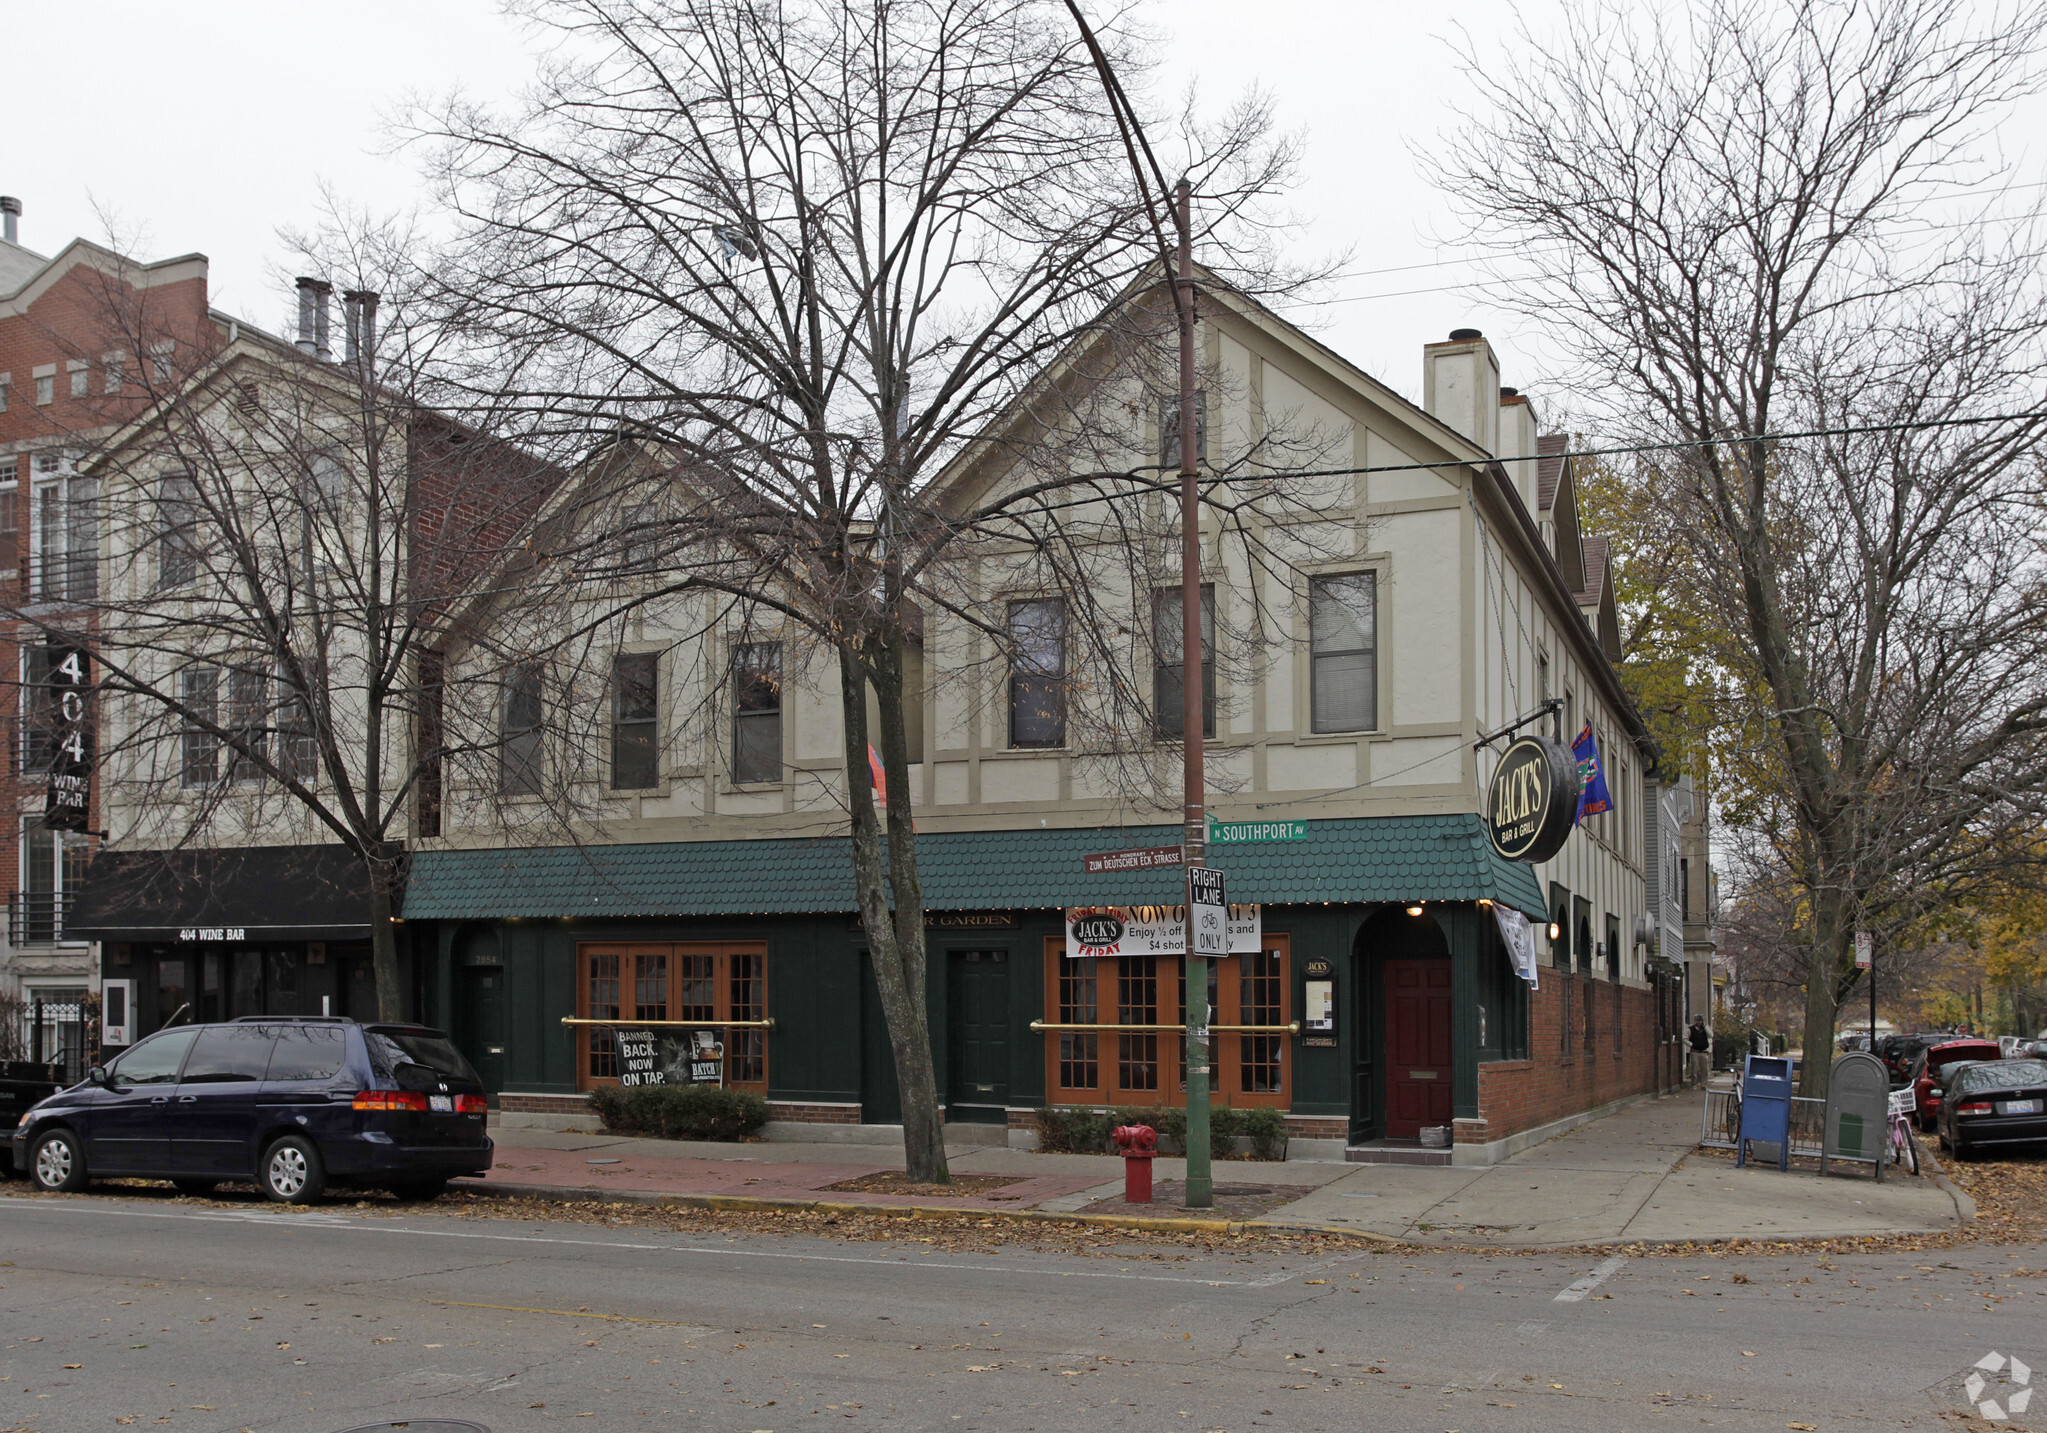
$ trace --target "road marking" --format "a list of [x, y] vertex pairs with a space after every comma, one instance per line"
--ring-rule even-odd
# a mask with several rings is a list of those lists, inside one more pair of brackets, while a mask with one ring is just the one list
[[[628, 1243], [600, 1240], [415, 1228], [388, 1222], [348, 1220], [335, 1216], [289, 1216], [251, 1217], [236, 1213], [117, 1208], [80, 1202], [28, 1201], [44, 1212], [242, 1224], [257, 1227], [289, 1229], [303, 1222], [331, 1232], [364, 1232], [485, 1241], [542, 1244], [647, 1252], [877, 1266], [894, 1269], [907, 1267], [902, 1258], [869, 1258], [698, 1246]], [[1266, 1287], [1295, 1278], [1295, 1269], [1255, 1281], [1206, 1279], [1198, 1276], [1156, 1276], [1112, 1272], [1035, 1270], [1025, 1266], [994, 1266], [923, 1262], [910, 1267], [919, 1270], [941, 1269], [1014, 1275], [1035, 1273], [1048, 1277], [1079, 1277], [1118, 1281], [1166, 1282], [1181, 1286]]]
[[1602, 1262], [1590, 1273], [1571, 1284], [1557, 1294], [1552, 1302], [1581, 1302], [1590, 1293], [1622, 1268], [1627, 1262], [1627, 1255], [1615, 1255]]
[[456, 1301], [422, 1299], [417, 1301], [431, 1306], [471, 1308], [553, 1315], [608, 1321], [619, 1321], [671, 1327], [707, 1328], [707, 1326], [689, 1324], [682, 1322], [593, 1312], [586, 1310], [567, 1310]]
[[1536, 1335], [1542, 1333], [1549, 1325], [1549, 1321], [1545, 1320], [1540, 1321], [1530, 1320], [1517, 1325], [1516, 1332], [1529, 1335]]

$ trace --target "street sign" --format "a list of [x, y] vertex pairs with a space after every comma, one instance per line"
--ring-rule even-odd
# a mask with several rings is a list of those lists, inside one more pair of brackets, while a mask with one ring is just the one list
[[1228, 913], [1223, 871], [1211, 868], [1191, 866], [1187, 868], [1188, 903], [1188, 921], [1194, 954], [1224, 956], [1229, 953]]
[[1859, 969], [1871, 969], [1873, 961], [1873, 934], [1866, 930], [1858, 930], [1855, 935], [1855, 966]]
[[1209, 843], [1214, 845], [1306, 840], [1308, 833], [1307, 821], [1239, 822], [1211, 821], [1209, 828]]
[[1178, 845], [1149, 848], [1139, 848], [1085, 855], [1084, 864], [1087, 873], [1110, 873], [1181, 865], [1183, 858], [1182, 848]]

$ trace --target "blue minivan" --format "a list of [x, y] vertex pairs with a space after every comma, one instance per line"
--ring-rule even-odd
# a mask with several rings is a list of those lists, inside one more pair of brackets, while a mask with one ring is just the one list
[[318, 1198], [329, 1185], [383, 1187], [407, 1198], [435, 1198], [453, 1177], [481, 1173], [493, 1164], [484, 1086], [444, 1032], [409, 1024], [361, 1024], [346, 1018], [248, 1017], [229, 1023], [171, 1027], [143, 1039], [79, 1084], [43, 1100], [22, 1115], [11, 1140], [14, 1163], [41, 1190], [70, 1193], [101, 1177], [169, 1178], [182, 1193], [204, 1194], [223, 1181], [254, 1181], [273, 1200], [304, 1205]]

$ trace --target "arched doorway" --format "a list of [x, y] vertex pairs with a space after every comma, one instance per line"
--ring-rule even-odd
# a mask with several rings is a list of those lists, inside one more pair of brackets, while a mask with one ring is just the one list
[[1451, 967], [1449, 944], [1443, 928], [1427, 909], [1396, 905], [1382, 908], [1362, 925], [1354, 942], [1353, 985], [1356, 1001], [1351, 1112], [1351, 1141], [1375, 1137], [1415, 1140], [1424, 1126], [1450, 1123], [1453, 1097]]

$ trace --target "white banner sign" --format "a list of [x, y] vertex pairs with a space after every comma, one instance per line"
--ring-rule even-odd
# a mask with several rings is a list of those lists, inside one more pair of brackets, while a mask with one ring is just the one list
[[1530, 920], [1521, 912], [1496, 901], [1491, 908], [1517, 975], [1533, 987], [1539, 990], [1539, 974], [1533, 930]]
[[[1066, 913], [1066, 953], [1069, 958], [1115, 956], [1182, 955], [1186, 953], [1186, 907], [1178, 905], [1067, 908]], [[1262, 948], [1261, 906], [1251, 904], [1228, 907], [1229, 953], [1255, 953]]]

